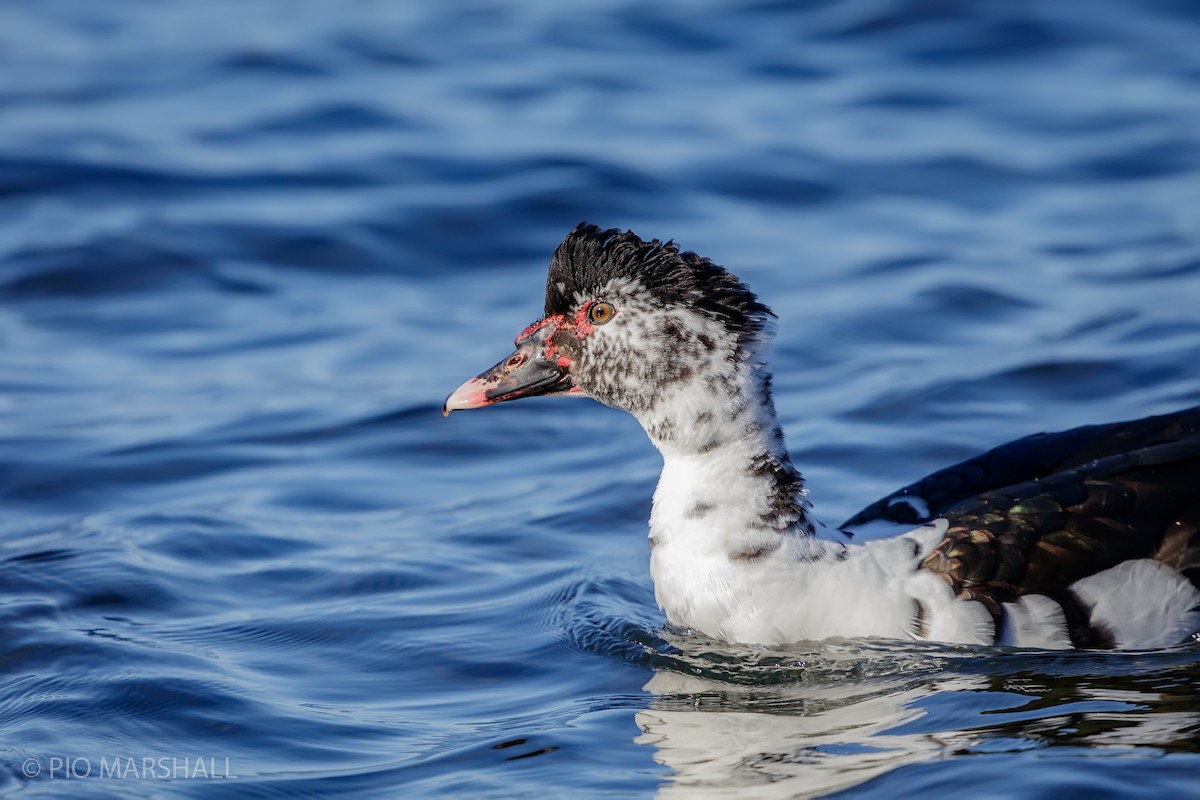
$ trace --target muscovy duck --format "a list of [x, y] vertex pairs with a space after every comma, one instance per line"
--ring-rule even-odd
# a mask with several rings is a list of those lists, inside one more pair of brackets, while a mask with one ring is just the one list
[[[544, 316], [516, 337], [516, 352], [451, 393], [443, 413], [538, 395], [586, 396], [634, 415], [664, 459], [650, 521], [651, 570], [657, 600], [672, 624], [730, 642], [773, 645], [832, 637], [869, 637], [1044, 648], [1150, 648], [1180, 643], [1200, 630], [1200, 407], [1161, 416], [1027, 437], [947, 468], [872, 504], [835, 529], [817, 522], [801, 475], [791, 462], [774, 409], [767, 355], [775, 316], [739, 279], [711, 261], [675, 245], [581, 222], [554, 251], [548, 273]], [[886, 521], [903, 527], [889, 537], [856, 544], [854, 528]]]

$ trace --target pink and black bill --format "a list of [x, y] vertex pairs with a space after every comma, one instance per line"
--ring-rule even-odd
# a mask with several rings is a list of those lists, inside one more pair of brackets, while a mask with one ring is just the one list
[[447, 417], [451, 411], [477, 408], [497, 403], [531, 396], [566, 393], [574, 389], [569, 371], [570, 361], [559, 355], [549, 339], [558, 328], [558, 319], [550, 317], [532, 325], [517, 338], [515, 352], [486, 371], [466, 382], [452, 393], [444, 402], [443, 413]]

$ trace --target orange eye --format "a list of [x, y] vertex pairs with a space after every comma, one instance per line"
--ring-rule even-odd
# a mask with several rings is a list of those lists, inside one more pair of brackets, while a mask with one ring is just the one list
[[597, 302], [590, 307], [588, 313], [588, 318], [590, 322], [596, 325], [603, 325], [612, 319], [615, 315], [615, 309], [610, 303], [604, 302]]

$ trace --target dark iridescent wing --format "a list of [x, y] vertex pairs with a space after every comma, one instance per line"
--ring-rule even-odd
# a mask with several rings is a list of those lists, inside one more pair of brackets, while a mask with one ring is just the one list
[[946, 535], [921, 566], [942, 576], [960, 598], [980, 601], [991, 613], [999, 632], [1003, 623], [1003, 604], [1025, 594], [1043, 594], [1057, 601], [1063, 610], [1071, 640], [1076, 646], [1099, 647], [1112, 645], [1103, 629], [1090, 623], [1089, 611], [1068, 588], [1077, 581], [1131, 559], [1154, 558], [1200, 585], [1200, 434], [1175, 442], [1155, 445], [1100, 459], [1044, 478], [991, 491], [944, 509], [939, 515], [950, 521]]
[[935, 518], [952, 505], [987, 492], [1081, 467], [1091, 462], [1153, 445], [1178, 441], [1200, 433], [1200, 407], [1179, 412], [1132, 421], [1081, 427], [1058, 433], [1040, 433], [1006, 444], [932, 474], [895, 492], [863, 509], [842, 524], [841, 528], [853, 528], [878, 520], [902, 523], [915, 523]]
[[893, 494], [858, 513], [844, 524], [851, 527], [875, 520], [912, 523], [940, 517], [950, 522], [946, 535], [920, 566], [941, 576], [961, 599], [977, 600], [990, 610], [998, 634], [1004, 626], [1005, 604], [1027, 594], [1046, 595], [1061, 606], [1071, 642], [1078, 647], [1111, 647], [1111, 638], [1103, 626], [1092, 621], [1090, 610], [1069, 588], [1074, 582], [1132, 559], [1154, 558], [1200, 586], [1200, 407], [1180, 412], [1128, 422], [1083, 427], [1060, 433], [1034, 435], [1000, 447], [936, 473]]

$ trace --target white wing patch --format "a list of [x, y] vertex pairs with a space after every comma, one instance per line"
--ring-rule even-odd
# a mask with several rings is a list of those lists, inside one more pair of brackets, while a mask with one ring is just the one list
[[1067, 627], [1065, 616], [1060, 605], [1055, 601], [1044, 595], [1031, 594], [1019, 597], [1016, 601], [1004, 604], [1005, 621], [996, 644], [1018, 647], [1053, 649], [1073, 649]]
[[929, 516], [929, 507], [927, 502], [922, 497], [915, 495], [903, 495], [891, 499], [888, 503], [889, 510], [899, 505], [907, 505], [919, 519], [927, 519]]
[[1155, 648], [1178, 644], [1200, 630], [1200, 591], [1184, 576], [1162, 563], [1149, 559], [1139, 559], [1124, 562], [1112, 568], [1077, 581], [1071, 588], [1084, 603], [1091, 606], [1092, 622], [1104, 625], [1113, 634], [1116, 648]]
[[937, 575], [927, 570], [918, 570], [907, 582], [907, 593], [921, 604], [924, 611], [924, 640], [989, 645], [994, 642], [994, 625], [991, 615], [980, 602], [958, 599], [948, 584]]

